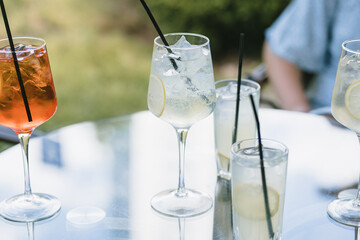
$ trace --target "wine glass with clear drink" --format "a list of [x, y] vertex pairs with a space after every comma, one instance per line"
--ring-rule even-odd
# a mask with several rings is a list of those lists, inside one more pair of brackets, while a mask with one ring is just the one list
[[160, 37], [155, 38], [148, 92], [148, 106], [150, 111], [159, 118], [171, 124], [175, 129], [177, 134], [179, 146], [179, 183], [177, 189], [166, 190], [157, 194], [152, 198], [151, 202], [152, 208], [161, 213], [169, 216], [184, 217], [195, 216], [205, 212], [212, 207], [212, 199], [208, 194], [185, 188], [184, 171], [186, 138], [190, 127], [196, 122], [210, 115], [214, 109], [216, 100], [213, 70], [209, 43], [209, 39], [202, 35], [186, 33], [165, 34], [169, 46], [164, 45]]
[[[5, 219], [18, 222], [31, 222], [46, 219], [56, 214], [61, 208], [60, 202], [56, 197], [43, 193], [33, 193], [31, 189], [29, 171], [28, 147], [30, 136], [36, 127], [40, 125], [53, 116], [57, 108], [57, 101], [50, 66], [45, 41], [39, 38], [25, 37], [15, 37], [13, 40], [18, 63], [25, 92], [26, 98], [23, 97], [12, 54], [8, 39], [4, 39], [0, 40], [0, 124], [13, 130], [17, 135], [19, 139], [22, 151], [24, 169], [25, 187], [24, 193], [12, 197], [0, 203], [0, 215]], [[30, 112], [30, 117], [25, 107], [25, 99], [27, 99]]]
[[[337, 71], [336, 79], [333, 92], [331, 107], [333, 115], [338, 122], [355, 132], [360, 140], [360, 39], [355, 40], [349, 40], [342, 43], [342, 49]], [[327, 210], [330, 217], [340, 223], [351, 226], [360, 226], [360, 184], [359, 186], [357, 195], [353, 198], [345, 198], [337, 199], [330, 203]]]

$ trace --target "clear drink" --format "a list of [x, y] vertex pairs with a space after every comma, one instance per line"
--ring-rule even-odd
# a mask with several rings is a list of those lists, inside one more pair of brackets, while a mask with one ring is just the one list
[[340, 123], [358, 133], [360, 133], [360, 123], [359, 125], [360, 117], [360, 52], [359, 54], [349, 55], [345, 55], [340, 58], [333, 92], [332, 101], [332, 114]]
[[[213, 110], [215, 106], [216, 97], [215, 93], [213, 69], [210, 54], [210, 50], [207, 46], [199, 47], [190, 45], [188, 41], [191, 41], [192, 36], [182, 36], [174, 45], [170, 46], [171, 53], [162, 47], [158, 47], [155, 43], [148, 94], [148, 106], [150, 111], [158, 117], [178, 128], [186, 128], [190, 126], [194, 123], [208, 116]], [[195, 49], [190, 55], [188, 51], [193, 48]], [[173, 63], [174, 61], [178, 68], [175, 70]], [[160, 40], [155, 38], [155, 42]]]
[[[232, 136], [234, 127], [236, 103], [237, 87], [237, 80], [233, 79], [229, 79], [215, 82], [217, 100], [214, 112], [215, 143], [217, 162], [218, 175], [223, 178], [230, 179], [230, 150], [232, 143]], [[241, 85], [238, 125], [236, 142], [237, 141], [256, 137], [256, 125], [249, 95], [253, 94], [256, 107], [258, 108], [260, 96], [260, 85], [254, 81], [243, 79]]]
[[[234, 144], [231, 149], [231, 170], [233, 213], [233, 226], [234, 236], [236, 240], [270, 240], [265, 207], [264, 192], [261, 173], [259, 151], [257, 139], [248, 139]], [[271, 240], [276, 240], [281, 239], [282, 224], [284, 203], [287, 167], [288, 149], [282, 144], [272, 140], [262, 140], [266, 181], [271, 220], [274, 236]]]
[[[334, 87], [331, 105], [332, 113], [336, 120], [346, 127], [347, 127], [355, 132], [360, 140], [360, 39], [355, 39], [353, 40], [348, 40], [342, 43], [341, 53], [338, 66], [336, 79]], [[336, 199], [329, 204], [327, 211], [329, 216], [334, 220], [345, 225], [357, 227], [360, 226], [360, 208], [359, 204], [360, 200], [360, 185], [358, 185], [358, 190], [356, 196], [353, 198], [340, 198]]]
[[179, 148], [179, 181], [178, 188], [163, 191], [155, 195], [151, 200], [151, 205], [153, 209], [168, 216], [179, 217], [187, 217], [199, 215], [209, 210], [213, 204], [210, 195], [190, 189], [185, 188], [184, 164], [185, 160], [185, 150], [187, 134], [192, 124], [210, 115], [214, 109], [216, 100], [214, 78], [209, 41], [207, 37], [198, 34], [188, 33], [173, 33], [164, 35], [164, 41], [159, 37], [155, 38], [148, 92], [148, 106], [150, 111], [156, 116], [172, 125], [177, 133]]

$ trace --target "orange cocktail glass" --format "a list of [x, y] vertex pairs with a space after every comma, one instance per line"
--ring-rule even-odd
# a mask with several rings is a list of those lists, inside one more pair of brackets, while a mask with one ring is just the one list
[[28, 145], [30, 136], [34, 129], [46, 121], [53, 116], [57, 108], [57, 101], [45, 41], [41, 39], [28, 37], [19, 37], [13, 39], [18, 63], [25, 92], [26, 97], [30, 111], [30, 118], [25, 107], [25, 100], [22, 93], [15, 67], [12, 52], [7, 39], [0, 40], [0, 124], [13, 130], [17, 134], [21, 144], [23, 153], [25, 185], [25, 189], [24, 193], [15, 196], [0, 203], [0, 214], [3, 218], [14, 221], [21, 222], [37, 221], [48, 218], [56, 214], [60, 209], [60, 203], [58, 199], [50, 195], [42, 193], [32, 193], [30, 183], [28, 153]]

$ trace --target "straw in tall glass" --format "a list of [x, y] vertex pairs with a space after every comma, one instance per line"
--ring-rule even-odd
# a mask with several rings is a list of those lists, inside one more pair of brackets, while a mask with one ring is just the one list
[[154, 210], [169, 216], [184, 217], [195, 216], [205, 212], [212, 207], [212, 198], [207, 194], [185, 188], [184, 172], [186, 139], [190, 127], [196, 122], [210, 115], [214, 108], [216, 100], [214, 78], [209, 42], [208, 38], [201, 35], [189, 33], [175, 33], [164, 35], [169, 45], [165, 45], [159, 36], [154, 41], [154, 45], [151, 70], [148, 93], [148, 106], [150, 111], [159, 118], [171, 124], [176, 131], [178, 139], [179, 149], [179, 181], [178, 188], [164, 191], [154, 196], [150, 202]]
[[[345, 41], [342, 45], [342, 49], [337, 71], [331, 105], [332, 113], [336, 120], [340, 122], [343, 125], [355, 132], [360, 140], [360, 39], [352, 40]], [[344, 198], [338, 199], [330, 203], [327, 210], [330, 217], [340, 223], [351, 226], [360, 226], [360, 185], [359, 185], [357, 194], [355, 198]]]

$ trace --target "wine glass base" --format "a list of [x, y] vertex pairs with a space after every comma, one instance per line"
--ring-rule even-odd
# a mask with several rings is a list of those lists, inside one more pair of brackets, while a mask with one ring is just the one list
[[34, 193], [29, 195], [21, 194], [17, 195], [5, 200], [0, 203], [0, 217], [10, 221], [19, 222], [31, 222], [43, 220], [47, 219], [53, 216], [60, 211], [61, 207], [60, 201], [55, 197], [47, 194], [41, 193]]
[[360, 227], [360, 206], [358, 206], [354, 203], [354, 199], [352, 198], [340, 198], [342, 199], [337, 199], [331, 202], [328, 206], [327, 212], [330, 218], [341, 224], [354, 227]]
[[193, 190], [186, 189], [184, 193], [178, 194], [178, 190], [167, 190], [159, 193], [152, 198], [151, 203], [152, 208], [156, 211], [162, 214], [173, 217], [191, 217], [195, 216], [200, 215], [208, 211], [213, 206], [213, 202], [211, 197], [207, 194], [198, 192]]

